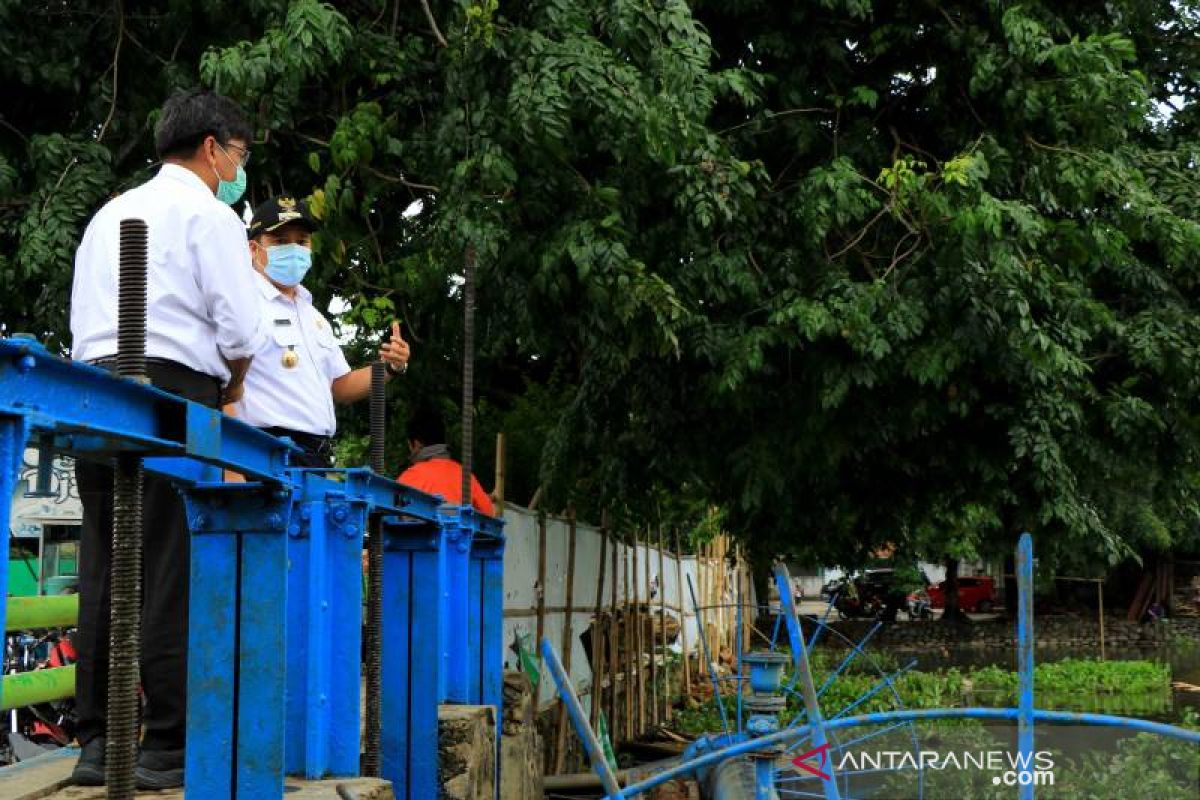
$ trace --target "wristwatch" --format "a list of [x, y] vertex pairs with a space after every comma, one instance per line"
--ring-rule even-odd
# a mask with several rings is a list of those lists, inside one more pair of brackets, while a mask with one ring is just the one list
[[408, 366], [407, 362], [401, 367], [397, 369], [393, 366], [391, 362], [385, 362], [385, 369], [388, 374], [394, 377], [404, 374], [407, 370]]

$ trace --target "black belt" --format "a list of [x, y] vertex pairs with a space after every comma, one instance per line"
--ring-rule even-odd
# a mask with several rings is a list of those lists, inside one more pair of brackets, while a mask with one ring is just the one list
[[307, 453], [323, 457], [332, 456], [334, 450], [332, 437], [318, 435], [280, 427], [269, 427], [261, 429], [275, 437], [287, 437]]
[[[222, 383], [221, 379], [170, 359], [148, 356], [145, 360], [149, 377], [154, 385], [165, 390], [214, 408], [218, 406]], [[116, 373], [118, 364], [117, 356], [107, 356], [87, 361], [85, 363]]]
[[[206, 379], [221, 384], [221, 379], [202, 372], [174, 360], [158, 357], [145, 357], [146, 365], [179, 372], [189, 374], [195, 377]], [[107, 356], [83, 362], [90, 365], [109, 370], [116, 370], [118, 366], [118, 356]]]

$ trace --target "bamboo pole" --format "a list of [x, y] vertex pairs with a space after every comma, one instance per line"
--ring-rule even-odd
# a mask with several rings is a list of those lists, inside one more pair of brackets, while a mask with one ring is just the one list
[[1105, 635], [1104, 595], [1104, 578], [1097, 579], [1099, 622], [1099, 630], [1101, 661], [1106, 660]]
[[750, 650], [752, 627], [757, 615], [755, 607], [750, 599], [752, 583], [742, 547], [738, 544], [739, 585], [742, 601], [742, 645], [745, 650]]
[[624, 571], [622, 627], [624, 643], [624, 671], [625, 677], [624, 686], [625, 714], [624, 725], [625, 733], [624, 740], [627, 742], [633, 738], [634, 706], [633, 688], [635, 683], [633, 669], [633, 632], [630, 602], [630, 554], [626, 545], [623, 560]]
[[541, 643], [544, 636], [544, 631], [546, 600], [546, 539], [547, 535], [545, 514], [538, 514], [538, 562], [537, 595], [536, 638], [535, 648], [538, 652], [539, 674], [542, 666]]
[[726, 622], [726, 610], [723, 603], [726, 577], [723, 565], [723, 539], [718, 537], [714, 551], [713, 567], [714, 571], [714, 592], [710, 602], [718, 607], [718, 652], [723, 651], [728, 645], [727, 637], [728, 629]]
[[[568, 564], [566, 580], [566, 610], [563, 623], [562, 642], [563, 665], [569, 682], [571, 680], [572, 656], [574, 648], [573, 627], [573, 614], [574, 584], [577, 538], [576, 518], [574, 508], [569, 508], [568, 513]], [[567, 725], [567, 709], [565, 704], [560, 701], [554, 750], [554, 774], [563, 773], [565, 762], [565, 741]]]
[[593, 729], [597, 727], [603, 704], [603, 674], [605, 663], [604, 647], [605, 641], [601, 631], [601, 621], [607, 565], [608, 534], [602, 514], [599, 566], [599, 573], [592, 618], [592, 647], [593, 689], [591, 697], [590, 719]]
[[[613, 537], [611, 551], [612, 578], [610, 592], [610, 610], [606, 631], [608, 639], [607, 653], [609, 662], [608, 671], [610, 686], [608, 695], [609, 709], [608, 728], [614, 741], [619, 737], [617, 706], [618, 634], [619, 630], [617, 622], [617, 600], [619, 577], [617, 561], [619, 544]], [[607, 512], [604, 516], [606, 532], [608, 530]]]
[[647, 603], [644, 623], [649, 623], [648, 650], [650, 658], [649, 667], [650, 721], [652, 726], [657, 726], [660, 721], [658, 675], [652, 594], [651, 573], [651, 534], [647, 531], [644, 565], [644, 581], [645, 595]]
[[663, 658], [663, 720], [671, 721], [670, 672], [669, 663], [667, 657], [668, 652], [666, 626], [666, 592], [664, 547], [665, 535], [660, 523], [659, 530], [658, 548], [659, 578], [659, 592], [660, 606], [659, 610], [660, 632], [659, 644]]
[[639, 573], [638, 546], [638, 538], [636, 528], [634, 532], [633, 557], [633, 585], [634, 599], [633, 603], [634, 647], [633, 659], [635, 667], [635, 681], [637, 694], [635, 704], [636, 714], [635, 735], [640, 738], [644, 731], [645, 719], [644, 671], [642, 661], [642, 654], [644, 650], [644, 632], [642, 626], [640, 603], [640, 589], [641, 577]]
[[[495, 476], [492, 495], [495, 501], [498, 510], [502, 513], [504, 504], [505, 494], [505, 436], [503, 432], [499, 432], [496, 436], [495, 469]], [[540, 641], [538, 646], [540, 650]]]
[[678, 531], [676, 529], [674, 537], [677, 579], [676, 583], [678, 606], [680, 610], [680, 631], [683, 666], [683, 694], [685, 698], [691, 694], [690, 665], [686, 620], [687, 615], [683, 598], [683, 582], [682, 553]]

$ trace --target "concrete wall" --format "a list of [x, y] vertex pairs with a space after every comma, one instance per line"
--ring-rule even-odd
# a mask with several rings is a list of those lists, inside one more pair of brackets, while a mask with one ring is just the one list
[[[682, 587], [677, 579], [676, 561], [668, 543], [660, 576], [658, 549], [640, 542], [637, 547], [638, 577], [634, 581], [632, 567], [635, 548], [610, 540], [610, 547], [617, 547], [617, 570], [613, 575], [611, 549], [606, 552], [603, 565], [600, 561], [603, 535], [597, 527], [577, 523], [571, 622], [570, 674], [585, 708], [590, 708], [592, 673], [579, 637], [588, 629], [595, 607], [598, 586], [603, 581], [602, 605], [608, 609], [615, 578], [618, 604], [652, 602], [657, 610], [659, 590], [665, 592], [667, 615], [679, 620], [681, 608], [690, 652], [697, 652], [697, 623], [687, 585], [689, 576], [699, 592], [701, 571], [706, 585], [713, 585], [717, 570], [727, 568], [714, 562], [697, 564], [695, 556], [681, 558]], [[505, 669], [520, 669], [512, 644], [519, 635], [535, 653], [539, 591], [538, 578], [540, 533], [537, 514], [514, 504], [504, 505], [505, 532], [507, 539], [504, 568], [505, 646]], [[569, 659], [563, 645], [569, 565], [569, 522], [562, 517], [546, 516], [546, 528], [544, 633], [558, 650], [565, 665]], [[543, 708], [554, 702], [557, 696], [549, 677], [540, 683], [538, 703]], [[647, 555], [649, 579], [655, 590], [649, 596], [646, 591]], [[715, 612], [704, 612], [705, 624], [713, 624]], [[730, 591], [722, 601], [731, 606], [737, 601]], [[725, 611], [732, 626], [733, 609]], [[626, 582], [626, 563], [630, 569], [630, 580]], [[745, 603], [754, 604], [753, 596], [745, 599]], [[735, 585], [731, 577], [725, 582], [731, 587]], [[678, 640], [672, 649], [680, 652]]]

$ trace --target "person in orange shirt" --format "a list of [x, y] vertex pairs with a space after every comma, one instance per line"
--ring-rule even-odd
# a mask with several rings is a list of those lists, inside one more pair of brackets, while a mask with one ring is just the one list
[[[446, 428], [441, 416], [432, 408], [420, 408], [409, 422], [408, 435], [411, 465], [397, 478], [398, 482], [430, 494], [441, 496], [446, 503], [458, 505], [462, 504], [462, 464], [451, 458], [446, 441]], [[473, 475], [471, 479], [471, 501], [476, 510], [489, 516], [496, 516], [493, 502]]]

